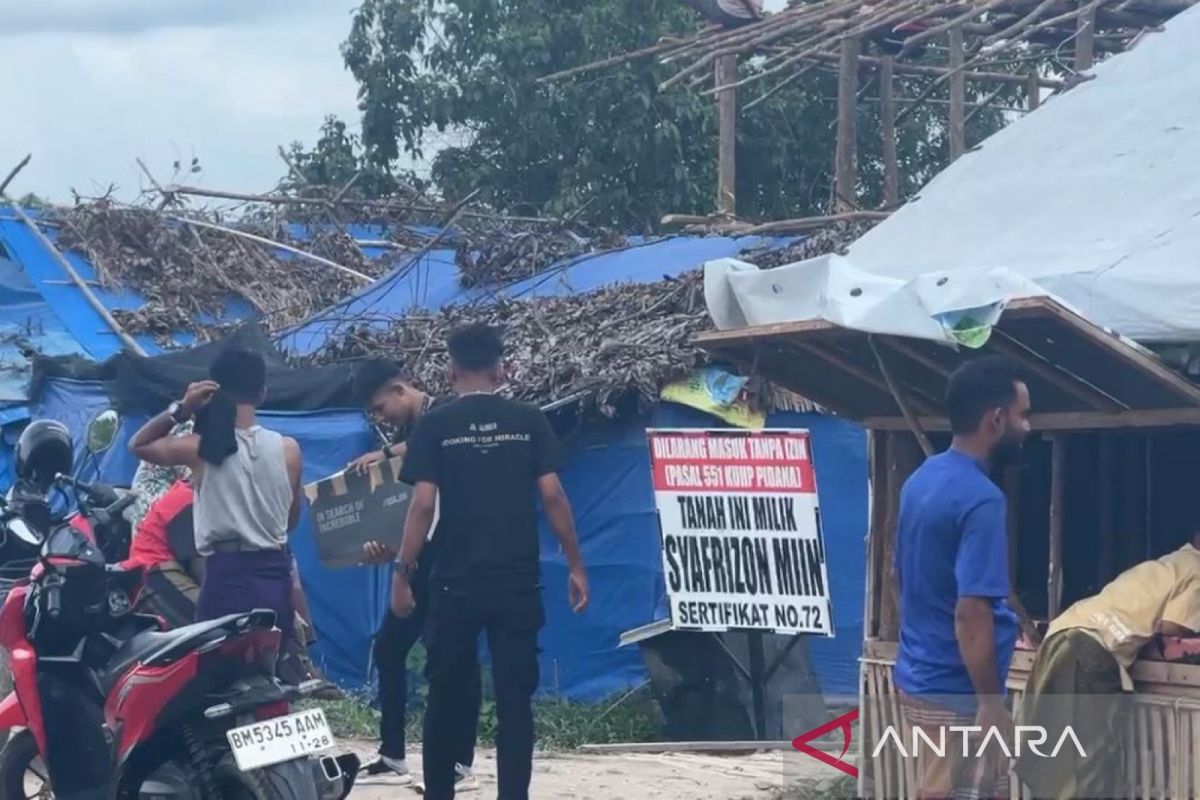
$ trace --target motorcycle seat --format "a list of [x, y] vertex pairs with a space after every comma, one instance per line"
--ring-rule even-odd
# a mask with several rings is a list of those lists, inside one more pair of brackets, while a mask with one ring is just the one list
[[268, 611], [255, 611], [248, 614], [236, 614], [184, 626], [167, 631], [142, 631], [125, 641], [113, 654], [99, 679], [103, 693], [108, 696], [119, 680], [130, 668], [139, 663], [151, 663], [156, 666], [167, 665], [205, 645], [214, 643], [249, 627], [273, 627], [275, 613]]

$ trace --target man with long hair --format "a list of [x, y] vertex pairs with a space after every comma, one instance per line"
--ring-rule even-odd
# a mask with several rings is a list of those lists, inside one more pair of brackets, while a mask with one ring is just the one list
[[[139, 459], [163, 466], [185, 466], [191, 470], [196, 493], [194, 508], [195, 538], [198, 552], [207, 559], [197, 607], [197, 618], [202, 620], [259, 608], [274, 609], [286, 647], [293, 635], [292, 560], [286, 542], [300, 515], [302, 455], [297, 442], [258, 425], [255, 411], [266, 397], [266, 369], [263, 357], [250, 351], [233, 348], [219, 354], [210, 368], [210, 379], [190, 385], [183, 399], [149, 421], [131, 440], [130, 449]], [[173, 426], [195, 419], [196, 433], [178, 437], [169, 436]]]

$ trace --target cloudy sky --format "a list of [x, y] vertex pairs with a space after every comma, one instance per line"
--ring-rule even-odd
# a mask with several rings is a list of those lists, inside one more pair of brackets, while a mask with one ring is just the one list
[[[69, 199], [72, 187], [88, 195], [113, 182], [128, 200], [146, 183], [134, 161], [141, 156], [160, 181], [171, 181], [174, 162], [199, 157], [204, 172], [186, 176], [190, 183], [246, 191], [268, 190], [283, 172], [275, 147], [300, 138], [311, 143], [325, 114], [332, 113], [356, 122], [355, 83], [343, 66], [337, 48], [348, 31], [355, 0], [38, 0], [31, 2], [1, 2], [0, 47], [9, 70], [0, 99], [0, 175], [28, 152], [35, 157], [10, 190], [17, 195], [31, 191], [58, 201]], [[785, 0], [767, 0], [767, 8], [781, 7]]]
[[0, 97], [0, 174], [30, 151], [35, 158], [10, 189], [15, 193], [31, 191], [59, 200], [68, 199], [71, 187], [87, 193], [113, 181], [127, 198], [144, 182], [133, 159], [141, 156], [160, 180], [170, 180], [174, 161], [199, 158], [204, 171], [188, 179], [215, 187], [268, 190], [284, 169], [274, 149], [299, 137], [312, 142], [325, 113], [355, 120], [355, 82], [342, 66], [338, 46], [348, 30], [353, 0], [41, 0], [3, 4], [0, 45], [10, 70]]

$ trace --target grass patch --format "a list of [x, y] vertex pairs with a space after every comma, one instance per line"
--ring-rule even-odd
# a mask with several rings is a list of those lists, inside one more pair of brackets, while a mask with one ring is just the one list
[[379, 734], [380, 712], [373, 707], [365, 696], [348, 695], [336, 701], [306, 701], [300, 704], [301, 708], [320, 707], [324, 710], [335, 737], [377, 740]]
[[[576, 704], [563, 699], [539, 699], [534, 701], [535, 728], [538, 735], [538, 748], [545, 750], [570, 750], [589, 744], [656, 741], [660, 737], [661, 719], [657, 703], [646, 686], [599, 704]], [[367, 696], [348, 696], [342, 700], [309, 702], [304, 707], [320, 706], [324, 711], [336, 737], [378, 740], [380, 715]], [[479, 742], [481, 746], [494, 746], [498, 723], [495, 702], [486, 695], [480, 713]], [[425, 691], [420, 691], [409, 703], [408, 741], [421, 742]]]

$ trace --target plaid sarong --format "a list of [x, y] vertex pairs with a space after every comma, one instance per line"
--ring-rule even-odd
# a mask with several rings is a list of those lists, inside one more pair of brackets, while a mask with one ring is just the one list
[[1081, 756], [1071, 747], [1064, 748], [1054, 758], [1038, 758], [1027, 752], [1018, 759], [1016, 771], [1035, 796], [1041, 798], [1107, 798], [1119, 795], [1121, 773], [1120, 720], [1128, 708], [1128, 696], [1123, 692], [1120, 667], [1112, 654], [1086, 630], [1068, 629], [1051, 635], [1040, 647], [1023, 697], [1024, 724], [1045, 727], [1052, 742], [1057, 741], [1068, 726], [1074, 732], [1086, 756]]
[[987, 800], [1010, 797], [1009, 768], [1008, 760], [998, 746], [989, 745], [982, 755], [976, 755], [977, 747], [972, 745], [968, 756], [964, 756], [960, 732], [950, 731], [950, 727], [970, 726], [974, 724], [974, 714], [957, 711], [921, 698], [915, 698], [901, 692], [900, 698], [905, 724], [905, 747], [912, 741], [911, 728], [920, 728], [931, 742], [947, 741], [942, 757], [927, 747], [920, 747], [913, 755], [916, 761], [917, 800]]

